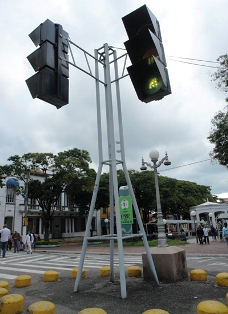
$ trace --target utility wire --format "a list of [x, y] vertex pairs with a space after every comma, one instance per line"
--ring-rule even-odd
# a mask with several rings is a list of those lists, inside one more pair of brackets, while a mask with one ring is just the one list
[[164, 171], [175, 169], [183, 167], [188, 166], [199, 163], [211, 160], [212, 159], [207, 159], [205, 160], [199, 161], [184, 165], [174, 167], [161, 170], [159, 170], [159, 172]]
[[[199, 66], [212, 68], [216, 68], [217, 69], [221, 67], [217, 66], [218, 67], [214, 66], [206, 65], [195, 63], [184, 61], [179, 60], [169, 59], [169, 60], [178, 62], [183, 63], [194, 65]], [[210, 61], [206, 61], [204, 62], [208, 62]], [[211, 62], [213, 62], [212, 60]]]
[[[202, 62], [214, 63], [221, 64], [217, 61], [212, 61], [200, 59], [197, 59], [184, 57], [168, 56], [167, 58], [172, 61], [174, 61], [182, 63], [190, 64], [198, 66], [213, 68], [220, 68], [218, 65], [217, 67], [215, 66], [205, 65], [197, 63], [190, 62], [178, 60], [172, 59], [173, 58], [179, 59], [192, 60]], [[114, 46], [110, 46], [110, 48], [122, 50], [123, 50], [127, 51], [126, 50], [125, 48], [116, 47]]]
[[184, 57], [169, 56], [167, 57], [182, 59], [192, 60], [197, 61], [204, 62], [215, 63], [219, 63], [219, 61], [211, 61], [199, 59], [196, 59]]

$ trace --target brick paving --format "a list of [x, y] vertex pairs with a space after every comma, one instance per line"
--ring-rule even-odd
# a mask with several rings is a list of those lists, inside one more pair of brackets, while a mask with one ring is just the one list
[[[195, 239], [190, 239], [188, 244], [178, 246], [185, 250], [186, 254], [204, 255], [207, 254], [211, 255], [224, 254], [228, 254], [228, 248], [226, 242], [222, 240], [221, 242], [220, 240], [214, 241], [210, 241], [210, 245], [206, 244], [201, 245], [196, 243]], [[80, 253], [82, 248], [81, 243], [61, 243], [59, 247], [51, 248], [36, 248], [36, 250], [58, 252], [65, 252]], [[92, 252], [96, 253], [107, 254], [109, 253], [109, 246], [102, 246], [98, 244], [88, 244], [86, 250], [87, 253], [92, 253]], [[140, 254], [146, 251], [145, 250], [144, 246], [124, 246], [124, 254]], [[114, 253], [118, 253], [118, 249], [116, 246], [114, 249]]]
[[228, 248], [226, 242], [227, 241], [220, 240], [212, 241], [211, 240], [209, 245], [207, 244], [199, 245], [201, 244], [196, 244], [196, 241], [192, 239], [190, 243], [186, 245], [180, 246], [181, 247], [186, 250], [186, 254], [192, 254], [203, 255], [208, 254], [212, 255], [223, 254], [228, 254]]

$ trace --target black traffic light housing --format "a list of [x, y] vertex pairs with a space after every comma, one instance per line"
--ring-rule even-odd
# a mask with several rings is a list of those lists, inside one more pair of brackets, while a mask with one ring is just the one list
[[33, 98], [38, 98], [53, 105], [58, 109], [69, 103], [69, 63], [61, 58], [68, 60], [68, 37], [68, 33], [64, 31], [61, 25], [55, 24], [49, 20], [47, 20], [38, 26], [29, 36], [36, 46], [40, 45], [39, 48], [27, 57], [33, 68], [37, 73], [25, 81], [27, 84]]
[[165, 96], [171, 94], [171, 90], [168, 73], [166, 66], [166, 61], [162, 42], [159, 22], [145, 4], [143, 6], [122, 18], [126, 30], [129, 38], [129, 40], [124, 43], [128, 54], [132, 64], [131, 66], [127, 68], [130, 77], [138, 97], [142, 101], [147, 103], [154, 100], [160, 100]]

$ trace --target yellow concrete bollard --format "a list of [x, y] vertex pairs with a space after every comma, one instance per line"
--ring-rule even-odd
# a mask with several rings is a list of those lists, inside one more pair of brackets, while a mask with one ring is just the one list
[[200, 302], [197, 306], [197, 314], [228, 314], [228, 309], [225, 305], [220, 302], [212, 300], [207, 300]]
[[0, 287], [0, 298], [8, 294], [8, 289]]
[[105, 277], [110, 276], [110, 266], [104, 266], [100, 268], [100, 275], [101, 277]]
[[47, 301], [39, 301], [32, 304], [28, 307], [28, 313], [31, 314], [55, 314], [55, 309], [56, 309], [55, 305], [51, 302]]
[[228, 305], [228, 292], [226, 295], [226, 300]]
[[80, 314], [107, 314], [107, 312], [100, 308], [88, 308], [84, 309], [77, 313]]
[[0, 300], [0, 313], [3, 314], [19, 314], [23, 312], [24, 308], [24, 299], [22, 295], [18, 294], [10, 294], [3, 296]]
[[222, 272], [224, 273], [218, 273], [216, 276], [216, 282], [218, 286], [227, 287], [228, 285], [228, 273], [226, 272]]
[[[76, 278], [77, 277], [78, 269], [79, 268], [73, 268], [72, 271], [71, 278]], [[81, 278], [85, 278], [86, 276], [86, 271], [83, 267], [82, 272]]]
[[58, 279], [58, 273], [57, 271], [49, 270], [50, 271], [46, 271], [44, 274], [44, 281], [46, 282], [50, 282], [57, 281]]
[[170, 313], [166, 311], [161, 309], [152, 309], [148, 310], [142, 313], [143, 314], [168, 314]]
[[30, 286], [31, 284], [31, 276], [27, 275], [21, 275], [15, 278], [14, 286], [17, 287], [23, 287]]
[[195, 270], [191, 270], [190, 273], [190, 279], [193, 281], [207, 281], [207, 275], [206, 271], [205, 271], [201, 269], [193, 269]]
[[138, 266], [129, 266], [128, 269], [128, 277], [138, 277], [142, 276], [142, 268]]
[[0, 281], [0, 287], [4, 288], [8, 290], [9, 288], [9, 283], [7, 281], [1, 280]]

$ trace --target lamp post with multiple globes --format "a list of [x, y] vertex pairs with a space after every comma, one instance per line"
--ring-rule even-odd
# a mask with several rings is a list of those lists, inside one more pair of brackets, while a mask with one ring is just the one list
[[197, 240], [196, 225], [196, 211], [193, 210], [193, 212], [192, 210], [190, 214], [194, 221], [194, 228], [195, 232], [196, 242], [197, 244]]
[[158, 163], [159, 153], [157, 150], [152, 150], [149, 154], [149, 156], [152, 162], [152, 164], [145, 162], [143, 158], [142, 159], [142, 165], [140, 169], [143, 170], [147, 170], [147, 166], [154, 170], [155, 184], [156, 193], [157, 209], [157, 218], [158, 238], [158, 246], [161, 247], [166, 247], [168, 246], [167, 241], [165, 230], [165, 221], [163, 221], [163, 216], [161, 207], [160, 196], [158, 180], [158, 177], [157, 168], [163, 164], [167, 166], [171, 164], [172, 163], [168, 160], [168, 156], [166, 152], [164, 159], [163, 157]]

